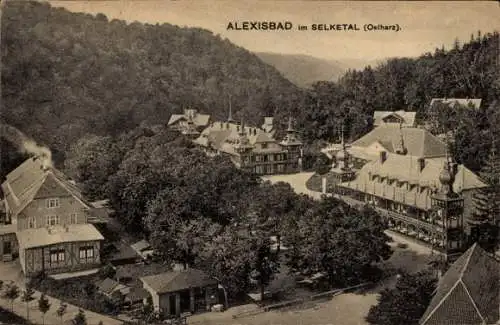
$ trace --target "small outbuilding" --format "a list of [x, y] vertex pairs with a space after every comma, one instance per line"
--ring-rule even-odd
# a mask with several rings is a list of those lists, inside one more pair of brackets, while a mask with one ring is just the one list
[[210, 311], [211, 306], [218, 303], [218, 282], [200, 270], [188, 268], [183, 270], [169, 272], [143, 277], [140, 279], [144, 287], [151, 295], [154, 308], [164, 315], [180, 315], [186, 312], [196, 313], [199, 312]]

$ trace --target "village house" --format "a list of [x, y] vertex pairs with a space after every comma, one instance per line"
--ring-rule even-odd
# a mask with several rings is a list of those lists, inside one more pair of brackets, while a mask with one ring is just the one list
[[200, 136], [194, 140], [194, 143], [203, 149], [207, 154], [212, 155], [222, 154], [228, 155], [236, 166], [259, 175], [284, 174], [300, 172], [302, 168], [303, 148], [303, 144], [293, 127], [290, 119], [286, 134], [281, 141], [277, 140], [274, 135], [274, 128], [271, 124], [273, 119], [267, 118], [262, 128], [247, 126], [242, 122], [238, 123], [234, 122], [230, 116], [226, 122], [215, 122], [201, 132]]
[[340, 151], [330, 153], [335, 159], [328, 179], [333, 180], [330, 186], [336, 194], [344, 196], [355, 202], [372, 204], [387, 220], [392, 230], [414, 238], [430, 245], [450, 258], [458, 256], [466, 249], [468, 240], [482, 220], [474, 220], [473, 194], [479, 189], [487, 186], [472, 172], [464, 166], [453, 163], [447, 152], [447, 145], [423, 128], [399, 127], [381, 125], [348, 146], [342, 142]]
[[375, 111], [374, 113], [373, 120], [374, 126], [389, 125], [393, 125], [398, 126], [402, 125], [404, 127], [416, 127], [416, 112], [407, 112], [403, 110], [399, 110], [397, 111]]
[[63, 174], [54, 168], [46, 165], [43, 157], [34, 157], [28, 159], [17, 168], [8, 174], [2, 186], [5, 210], [3, 218], [3, 222], [0, 226], [0, 258], [4, 261], [9, 261], [18, 256], [23, 273], [28, 277], [41, 271], [50, 274], [96, 269], [101, 263], [100, 257], [101, 243], [104, 238], [96, 228], [89, 220], [99, 223], [104, 221], [100, 218], [104, 210], [94, 207], [84, 199], [78, 187]]
[[452, 265], [440, 280], [436, 291], [426, 311], [420, 320], [419, 325], [465, 324], [470, 325], [483, 325], [498, 324], [500, 320], [500, 262], [476, 244], [474, 244]]
[[218, 304], [218, 282], [203, 272], [197, 269], [187, 268], [144, 277], [140, 279], [144, 287], [150, 294], [152, 298], [154, 309], [165, 315], [180, 315], [186, 312], [194, 313], [199, 312], [210, 311], [211, 306]]
[[184, 135], [194, 138], [199, 136], [200, 132], [209, 125], [210, 121], [210, 115], [206, 114], [201, 114], [195, 109], [185, 109], [183, 114], [173, 114], [170, 118], [168, 123], [168, 127], [174, 130], [180, 131]]

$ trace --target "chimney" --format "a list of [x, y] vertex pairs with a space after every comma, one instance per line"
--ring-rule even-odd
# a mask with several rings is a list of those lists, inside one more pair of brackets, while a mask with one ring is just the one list
[[387, 157], [387, 152], [385, 151], [380, 151], [379, 156], [380, 154], [380, 163], [382, 164], [386, 161]]
[[238, 124], [237, 126], [237, 130], [239, 133], [240, 129], [240, 126]]
[[419, 172], [423, 172], [422, 171], [425, 167], [425, 159], [421, 157], [422, 158], [418, 158], [418, 164]]
[[226, 129], [229, 130], [230, 128], [230, 124], [228, 123], [226, 123]]
[[257, 130], [258, 129], [254, 128], [253, 133], [255, 136], [257, 134]]

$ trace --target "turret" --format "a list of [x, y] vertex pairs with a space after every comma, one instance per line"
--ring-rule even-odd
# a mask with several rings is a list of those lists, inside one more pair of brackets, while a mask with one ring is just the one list
[[463, 212], [464, 200], [462, 196], [454, 191], [453, 186], [457, 171], [457, 165], [448, 156], [447, 150], [446, 159], [438, 179], [440, 184], [440, 188], [431, 198], [431, 207], [434, 213], [435, 221], [439, 227], [436, 233], [437, 235], [437, 245], [445, 255], [448, 261], [452, 261], [466, 250], [466, 245], [464, 229], [464, 221]]
[[287, 151], [287, 159], [290, 161], [296, 161], [296, 163], [292, 163], [292, 167], [291, 172], [297, 172], [302, 170], [303, 143], [299, 139], [296, 132], [293, 127], [292, 123], [292, 119], [290, 116], [288, 123], [288, 127], [286, 131], [286, 135], [280, 143], [283, 149]]

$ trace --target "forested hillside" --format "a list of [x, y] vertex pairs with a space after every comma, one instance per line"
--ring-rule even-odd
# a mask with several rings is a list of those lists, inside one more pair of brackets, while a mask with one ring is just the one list
[[355, 139], [372, 127], [371, 118], [374, 110], [396, 110], [403, 109], [418, 112], [416, 117], [422, 121], [426, 119], [431, 98], [479, 98], [483, 99], [482, 108], [478, 111], [470, 110], [465, 114], [449, 109], [448, 117], [457, 130], [454, 151], [456, 158], [476, 170], [480, 168], [486, 155], [479, 153], [489, 149], [493, 138], [500, 136], [500, 101], [500, 72], [498, 60], [499, 36], [497, 32], [485, 34], [478, 33], [472, 36], [469, 42], [462, 45], [457, 41], [454, 47], [448, 50], [436, 49], [434, 53], [427, 53], [418, 58], [395, 58], [375, 67], [367, 67], [361, 71], [348, 71], [337, 83], [329, 82], [317, 82], [302, 103], [304, 115], [299, 118], [306, 138], [331, 140], [340, 138], [340, 125], [345, 125], [351, 139]]
[[498, 60], [499, 33], [476, 34], [465, 44], [456, 43], [452, 49], [437, 49], [418, 58], [398, 58], [361, 70], [349, 70], [336, 82], [317, 82], [308, 90], [297, 88], [274, 68], [263, 62], [255, 55], [205, 30], [163, 24], [152, 25], [109, 20], [102, 13], [95, 16], [53, 8], [48, 3], [7, 2], [2, 27], [2, 92], [3, 106], [1, 118], [52, 149], [57, 165], [62, 161], [70, 146], [89, 134], [117, 138], [121, 133], [133, 130], [140, 125], [165, 123], [172, 112], [179, 112], [183, 107], [191, 106], [221, 119], [226, 116], [230, 97], [236, 117], [243, 116], [248, 123], [258, 124], [264, 115], [275, 113], [277, 122], [285, 125], [290, 114], [295, 118], [305, 140], [316, 147], [318, 141], [330, 141], [340, 138], [340, 126], [344, 125], [349, 137], [354, 140], [371, 129], [373, 110], [415, 110], [420, 120], [426, 119], [429, 101], [435, 97], [466, 97], [483, 99], [482, 110], [465, 114], [450, 110], [450, 118], [459, 129], [453, 150], [458, 160], [476, 171], [483, 165], [481, 151], [490, 149], [492, 137], [500, 136], [497, 126], [500, 122], [499, 104], [500, 92]]
[[325, 81], [337, 81], [348, 69], [340, 62], [322, 59], [305, 55], [298, 55], [261, 52], [262, 53], [256, 53], [258, 57], [267, 63], [273, 66], [284, 75], [284, 76], [295, 84], [301, 87], [311, 87], [314, 82], [322, 80]]
[[[230, 97], [236, 117], [243, 115], [248, 122], [259, 123], [264, 115], [273, 114], [276, 108], [283, 111], [290, 107], [288, 103], [297, 93], [297, 88], [272, 67], [264, 63], [255, 55], [206, 30], [191, 28], [181, 28], [166, 23], [153, 25], [137, 23], [128, 24], [118, 20], [108, 21], [104, 15], [94, 16], [51, 7], [48, 3], [14, 1], [7, 2], [2, 21], [2, 86], [3, 108], [0, 117], [34, 138], [50, 146], [55, 152], [56, 159], [81, 136], [89, 132], [104, 135], [114, 135], [134, 128], [143, 121], [158, 123], [166, 122], [172, 113], [181, 111], [183, 107], [191, 106], [219, 118], [226, 117]], [[282, 112], [285, 117], [289, 112]]]

